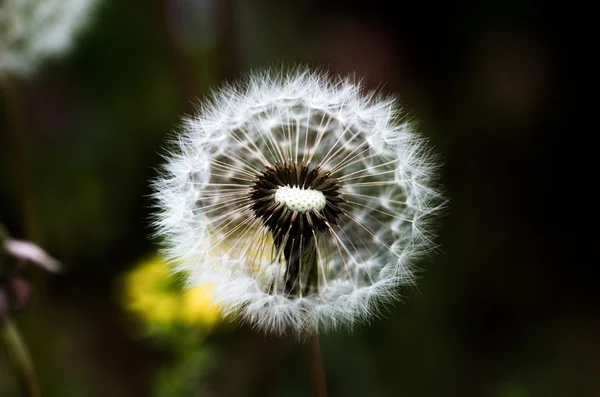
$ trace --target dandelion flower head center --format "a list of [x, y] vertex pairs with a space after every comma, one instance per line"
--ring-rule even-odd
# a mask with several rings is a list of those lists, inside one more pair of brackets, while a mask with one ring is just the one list
[[255, 182], [250, 191], [250, 197], [255, 215], [272, 231], [275, 236], [287, 234], [292, 237], [310, 239], [315, 232], [325, 231], [332, 225], [337, 224], [338, 218], [342, 212], [338, 205], [344, 200], [340, 197], [339, 186], [336, 179], [331, 177], [329, 172], [323, 170], [319, 167], [312, 168], [305, 164], [298, 165], [295, 161], [286, 163], [277, 163], [272, 166], [266, 167], [262, 173], [256, 176]]
[[273, 200], [286, 206], [289, 210], [304, 213], [308, 211], [321, 210], [326, 206], [326, 199], [324, 195], [321, 191], [309, 189], [305, 189], [294, 187], [282, 186], [277, 189]]

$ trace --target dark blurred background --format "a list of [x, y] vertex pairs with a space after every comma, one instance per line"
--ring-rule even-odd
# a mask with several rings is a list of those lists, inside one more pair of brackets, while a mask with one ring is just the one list
[[[0, 111], [0, 220], [14, 236], [36, 241], [66, 265], [62, 275], [46, 275], [32, 268], [27, 276], [36, 286], [31, 308], [17, 317], [31, 351], [45, 396], [307, 396], [310, 392], [302, 348], [292, 340], [270, 339], [236, 324], [156, 330], [127, 306], [126, 278], [157, 249], [149, 237], [149, 182], [161, 160], [160, 149], [183, 115], [192, 111], [191, 101], [253, 69], [304, 64], [323, 67], [333, 73], [353, 73], [369, 87], [397, 96], [444, 159], [442, 182], [452, 202], [439, 230], [440, 254], [422, 262], [418, 289], [405, 291], [405, 301], [389, 308], [384, 317], [354, 330], [329, 333], [321, 338], [330, 396], [480, 396], [519, 397], [600, 395], [600, 329], [596, 264], [586, 250], [587, 232], [575, 203], [586, 192], [574, 179], [580, 172], [573, 138], [575, 56], [567, 28], [572, 14], [568, 4], [510, 0], [437, 4], [414, 2], [391, 5], [381, 1], [174, 0], [104, 1], [68, 56], [46, 62], [34, 77], [13, 81], [18, 100], [2, 100]], [[17, 396], [14, 379], [4, 356], [0, 353], [0, 396]], [[22, 124], [12, 121], [20, 111]]]

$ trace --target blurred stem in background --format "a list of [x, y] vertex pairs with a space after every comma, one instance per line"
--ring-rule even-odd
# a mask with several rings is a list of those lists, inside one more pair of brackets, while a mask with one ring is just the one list
[[[13, 155], [11, 160], [15, 202], [20, 210], [20, 217], [23, 235], [29, 240], [37, 242], [41, 239], [41, 230], [39, 226], [32, 187], [30, 154], [33, 146], [27, 131], [24, 99], [20, 82], [9, 77], [0, 78], [1, 97], [3, 101], [8, 133]], [[32, 362], [24, 341], [16, 325], [11, 318], [7, 316], [1, 325], [2, 338], [18, 379], [23, 396], [40, 396], [37, 378], [34, 371]], [[35, 315], [26, 317], [27, 327], [34, 334], [33, 339], [43, 339], [44, 319], [40, 316], [43, 311], [33, 311]], [[27, 306], [36, 307], [43, 290], [43, 273], [35, 272], [33, 276], [32, 283], [35, 287], [37, 299], [28, 298]], [[10, 236], [0, 234], [0, 244]], [[25, 247], [26, 251], [35, 245], [31, 244]], [[38, 361], [45, 361], [43, 357], [38, 357]], [[20, 263], [25, 261], [21, 258]]]
[[326, 384], [325, 376], [321, 354], [319, 340], [317, 334], [313, 333], [305, 342], [305, 346], [307, 357], [311, 386], [313, 397], [327, 397]]
[[199, 94], [199, 84], [197, 80], [195, 71], [190, 67], [191, 63], [189, 58], [189, 54], [185, 53], [178, 44], [172, 30], [169, 16], [171, 7], [178, 4], [169, 0], [156, 0], [157, 16], [158, 21], [157, 25], [164, 28], [160, 30], [164, 33], [164, 46], [167, 54], [169, 65], [179, 96], [180, 107], [186, 111], [190, 110], [191, 103], [191, 99]]
[[219, 43], [217, 45], [215, 58], [217, 63], [218, 76], [220, 83], [237, 77], [239, 70], [239, 63], [236, 39], [235, 10], [232, 0], [216, 1], [216, 8], [214, 18], [218, 21], [221, 31]]
[[18, 381], [19, 388], [23, 397], [36, 397], [41, 396], [39, 389], [36, 374], [28, 350], [22, 337], [14, 321], [10, 318], [5, 318], [0, 325], [0, 332], [11, 367], [12, 366]]
[[[156, 14], [157, 26], [162, 27], [161, 32], [164, 47], [175, 86], [177, 90], [181, 109], [187, 113], [193, 109], [193, 100], [199, 97], [206, 88], [236, 78], [239, 71], [239, 59], [236, 42], [236, 10], [231, 0], [213, 0], [197, 3], [180, 0], [156, 0]], [[198, 18], [206, 24], [205, 30], [198, 31]]]
[[24, 101], [20, 85], [17, 81], [9, 78], [0, 79], [7, 123], [7, 127], [10, 137], [10, 141], [13, 149], [12, 168], [14, 181], [15, 195], [15, 201], [20, 207], [20, 211], [24, 235], [30, 240], [39, 242], [40, 236], [40, 231], [36, 219], [37, 219], [31, 186], [31, 163], [29, 160], [31, 149], [31, 143], [28, 138], [27, 129], [25, 123]]

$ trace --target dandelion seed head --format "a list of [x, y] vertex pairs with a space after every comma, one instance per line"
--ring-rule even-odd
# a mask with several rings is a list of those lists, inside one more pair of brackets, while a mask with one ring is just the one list
[[414, 284], [414, 261], [435, 247], [430, 222], [444, 205], [444, 198], [436, 187], [437, 162], [425, 140], [418, 135], [393, 98], [384, 98], [364, 90], [360, 84], [350, 79], [330, 77], [323, 73], [300, 69], [289, 73], [269, 72], [254, 74], [238, 85], [224, 87], [199, 106], [196, 114], [184, 120], [182, 130], [169, 152], [162, 176], [154, 182], [157, 203], [156, 234], [164, 239], [166, 254], [177, 264], [176, 271], [186, 271], [190, 286], [210, 282], [214, 287], [214, 298], [226, 314], [234, 315], [264, 331], [282, 334], [291, 330], [302, 333], [353, 325], [377, 316], [379, 304], [398, 298], [400, 286]]
[[27, 76], [34, 72], [42, 61], [51, 56], [57, 56], [68, 50], [71, 46], [75, 36], [88, 21], [97, 0], [2, 0], [0, 4], [0, 77], [4, 74]]

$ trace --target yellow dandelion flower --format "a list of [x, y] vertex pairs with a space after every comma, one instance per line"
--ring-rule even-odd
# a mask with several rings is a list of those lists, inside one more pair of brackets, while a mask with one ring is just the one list
[[144, 320], [148, 325], [163, 328], [170, 328], [177, 325], [201, 325], [206, 328], [214, 326], [219, 319], [219, 308], [212, 303], [212, 284], [202, 284], [188, 291], [184, 291], [180, 282], [176, 278], [171, 277], [169, 266], [161, 256], [154, 256], [138, 264], [136, 268], [126, 275], [124, 286], [124, 306]]
[[194, 324], [201, 323], [207, 325], [213, 325], [220, 319], [220, 314], [218, 309], [213, 302], [213, 287], [212, 283], [206, 283], [197, 286], [190, 290], [184, 293], [183, 302], [181, 309], [184, 321], [190, 324]]

